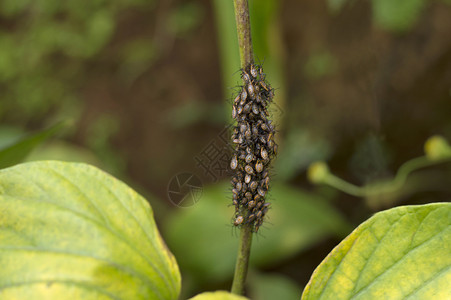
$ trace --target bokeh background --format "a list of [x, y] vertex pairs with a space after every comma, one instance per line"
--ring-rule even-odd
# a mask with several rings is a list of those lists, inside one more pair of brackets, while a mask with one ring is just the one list
[[[239, 232], [231, 225], [233, 212], [227, 171], [228, 147], [226, 143], [233, 94], [240, 83], [239, 60], [232, 0], [66, 0], [1, 0], [0, 5], [0, 148], [64, 120], [64, 130], [32, 152], [26, 160], [56, 159], [94, 164], [123, 180], [144, 195], [151, 204], [164, 239], [175, 255], [182, 271], [183, 299], [202, 291], [230, 288]], [[313, 270], [339, 241], [355, 227], [377, 211], [399, 205], [449, 201], [451, 194], [451, 165], [447, 163], [416, 171], [407, 182], [408, 187], [390, 195], [382, 194], [368, 199], [351, 196], [330, 187], [313, 185], [306, 179], [306, 169], [315, 160], [326, 160], [333, 173], [356, 185], [367, 185], [390, 179], [406, 161], [422, 155], [425, 140], [436, 133], [451, 141], [451, 2], [447, 0], [259, 0], [250, 2], [254, 49], [257, 61], [262, 64], [277, 95], [271, 109], [278, 130], [279, 155], [273, 166], [272, 209], [266, 224], [254, 239], [247, 294], [253, 299], [298, 299]], [[202, 193], [194, 196], [198, 203], [187, 208], [176, 207], [169, 199], [168, 190], [172, 178], [182, 172], [193, 174], [202, 182]], [[192, 190], [186, 185], [179, 188], [183, 194]]]

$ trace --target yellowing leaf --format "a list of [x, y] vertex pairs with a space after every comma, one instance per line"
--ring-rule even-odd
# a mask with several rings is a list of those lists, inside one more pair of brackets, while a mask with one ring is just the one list
[[388, 299], [392, 300], [401, 299], [451, 299], [451, 203], [436, 203], [427, 205], [398, 207], [377, 214], [362, 224], [335, 248], [314, 272], [303, 294], [302, 300], [319, 299]]
[[180, 289], [180, 275], [176, 261], [163, 242], [154, 222], [152, 209], [143, 198], [123, 183], [109, 175], [91, 166], [84, 164], [51, 161], [26, 163], [0, 171], [0, 299], [177, 299]]

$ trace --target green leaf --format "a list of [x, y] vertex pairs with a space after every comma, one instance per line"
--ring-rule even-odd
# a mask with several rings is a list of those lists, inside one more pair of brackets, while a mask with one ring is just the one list
[[177, 299], [180, 289], [180, 275], [176, 261], [165, 245], [155, 225], [152, 209], [143, 198], [123, 183], [109, 175], [91, 166], [85, 164], [50, 161], [26, 163], [0, 171], [0, 299]]
[[373, 17], [376, 23], [377, 23], [383, 28], [390, 30], [402, 32], [408, 30], [417, 20], [426, 4], [425, 0], [374, 0], [372, 1], [373, 11]]
[[12, 166], [19, 163], [23, 161], [32, 150], [43, 142], [47, 139], [52, 136], [65, 126], [64, 123], [59, 123], [47, 129], [26, 137], [0, 150], [0, 169]]
[[[167, 220], [165, 236], [169, 245], [178, 259], [182, 270], [189, 272], [200, 280], [216, 281], [227, 280], [233, 273], [237, 253], [239, 229], [232, 226], [232, 218], [235, 210], [231, 205], [232, 196], [229, 190], [229, 183], [223, 183], [208, 187], [203, 191], [201, 200], [193, 207], [177, 211]], [[251, 259], [251, 264], [255, 266], [267, 266], [287, 258], [331, 235], [336, 235], [342, 238], [352, 230], [340, 214], [319, 197], [288, 186], [283, 184], [274, 184], [270, 192], [268, 201], [272, 203], [265, 222], [259, 233], [254, 236]]]
[[214, 292], [206, 292], [195, 296], [195, 297], [189, 299], [192, 300], [244, 300], [248, 299], [248, 298], [234, 294], [224, 291], [218, 291]]
[[329, 254], [314, 272], [302, 296], [302, 300], [316, 299], [451, 299], [451, 203], [437, 203], [428, 205], [399, 207], [378, 213], [362, 224], [356, 229]]

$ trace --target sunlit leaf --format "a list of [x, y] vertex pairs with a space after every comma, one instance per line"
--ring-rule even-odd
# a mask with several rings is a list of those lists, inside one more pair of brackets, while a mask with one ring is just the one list
[[154, 222], [152, 209], [142, 197], [124, 184], [111, 176], [95, 168], [85, 164], [56, 162], [26, 163], [0, 171], [0, 299], [177, 299], [180, 288], [180, 275], [176, 261], [163, 242]]
[[422, 299], [451, 299], [451, 203], [438, 203], [419, 206], [409, 206], [394, 208], [377, 214], [362, 224], [334, 249], [315, 271], [304, 292], [302, 299], [306, 300], [315, 299]]

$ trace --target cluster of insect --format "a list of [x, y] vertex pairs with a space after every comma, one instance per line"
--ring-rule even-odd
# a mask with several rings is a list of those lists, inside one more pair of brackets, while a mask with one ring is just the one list
[[274, 96], [274, 91], [267, 82], [261, 66], [252, 64], [240, 72], [245, 84], [241, 86], [238, 94], [234, 100], [232, 111], [232, 116], [238, 124], [233, 128], [232, 140], [234, 147], [230, 166], [234, 173], [232, 180], [233, 206], [235, 206], [234, 225], [239, 226], [250, 223], [254, 232], [258, 231], [271, 204], [265, 201], [269, 187], [269, 168], [270, 162], [277, 152], [277, 146], [274, 140], [275, 127], [268, 118], [269, 114], [267, 108]]

